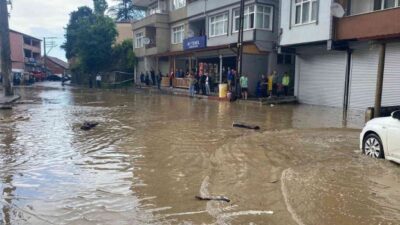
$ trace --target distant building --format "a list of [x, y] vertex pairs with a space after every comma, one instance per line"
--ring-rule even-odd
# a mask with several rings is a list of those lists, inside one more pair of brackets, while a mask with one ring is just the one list
[[118, 33], [118, 35], [116, 41], [117, 44], [119, 44], [123, 42], [125, 40], [131, 40], [133, 37], [132, 27], [131, 22], [118, 22], [117, 21], [116, 26]]
[[52, 73], [50, 74], [62, 75], [68, 73], [69, 68], [69, 64], [66, 62], [62, 60], [55, 57], [47, 56], [46, 57], [45, 62], [46, 68]]
[[14, 73], [31, 72], [39, 72], [42, 70], [41, 53], [41, 40], [32, 36], [16, 31], [10, 29], [10, 44], [11, 50], [12, 70]]

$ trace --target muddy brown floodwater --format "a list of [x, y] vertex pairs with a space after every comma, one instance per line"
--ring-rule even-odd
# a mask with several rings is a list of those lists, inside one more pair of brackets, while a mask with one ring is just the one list
[[[294, 106], [262, 106], [250, 104], [221, 102], [153, 94], [146, 91], [101, 91], [67, 87], [62, 89], [58, 83], [44, 83], [37, 86], [17, 89], [24, 101], [11, 111], [0, 111], [0, 224], [181, 224], [248, 224], [293, 225], [349, 225], [364, 224], [379, 225], [400, 224], [400, 167], [390, 162], [370, 159], [361, 155], [358, 149], [358, 138], [363, 118], [362, 112], [352, 113], [345, 129], [342, 124], [340, 110], [335, 109], [300, 105]], [[262, 131], [253, 131], [233, 128], [231, 123], [239, 121], [259, 125]], [[198, 201], [195, 195], [212, 196], [224, 196], [230, 199], [229, 203], [222, 201]], [[85, 121], [98, 121], [100, 125], [91, 131], [80, 131], [80, 125]]]

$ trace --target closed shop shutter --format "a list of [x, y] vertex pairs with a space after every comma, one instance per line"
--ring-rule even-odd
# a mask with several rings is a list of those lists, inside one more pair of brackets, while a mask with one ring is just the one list
[[356, 49], [353, 51], [352, 58], [351, 76], [350, 87], [350, 91], [349, 108], [353, 109], [357, 109], [364, 110], [369, 107], [373, 107], [374, 104], [375, 94], [377, 73], [379, 57], [379, 49], [376, 47], [371, 49], [367, 47], [360, 49]]
[[299, 84], [298, 89], [298, 98], [301, 103], [326, 106], [341, 107], [343, 106], [343, 101], [345, 80], [346, 58], [346, 53], [342, 52], [330, 52], [325, 54], [307, 55], [301, 55], [296, 58], [299, 60], [297, 71]]
[[400, 105], [400, 43], [388, 43], [387, 46], [386, 54], [385, 69], [382, 98], [382, 106], [391, 106]]

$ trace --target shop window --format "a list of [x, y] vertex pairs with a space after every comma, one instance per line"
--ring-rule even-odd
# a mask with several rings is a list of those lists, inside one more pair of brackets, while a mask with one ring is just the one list
[[293, 56], [289, 54], [278, 54], [277, 57], [277, 64], [284, 65], [289, 65], [293, 64]]
[[176, 26], [172, 28], [172, 44], [178, 44], [183, 43], [184, 33], [184, 25], [178, 25], [180, 26]]
[[228, 31], [228, 13], [226, 13], [224, 14], [211, 17], [210, 16], [209, 25], [210, 37], [213, 37], [222, 35], [226, 35]]
[[305, 24], [310, 23], [316, 22], [318, 14], [318, 0], [293, 0], [295, 9], [294, 12], [295, 13], [294, 17], [295, 21], [294, 20], [295, 25]]

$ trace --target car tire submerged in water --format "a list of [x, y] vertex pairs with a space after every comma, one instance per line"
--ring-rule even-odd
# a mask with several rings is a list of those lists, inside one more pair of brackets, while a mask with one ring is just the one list
[[384, 158], [384, 151], [383, 147], [382, 142], [379, 136], [375, 134], [369, 134], [364, 138], [363, 145], [363, 152], [364, 154], [373, 158]]

